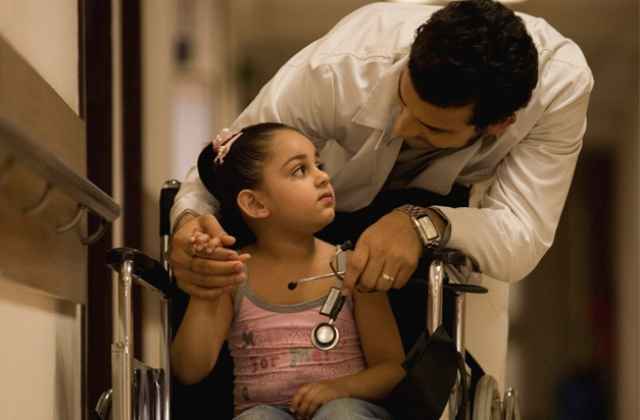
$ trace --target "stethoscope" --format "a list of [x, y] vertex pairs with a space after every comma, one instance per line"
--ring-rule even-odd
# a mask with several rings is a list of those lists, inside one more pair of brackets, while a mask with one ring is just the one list
[[336, 262], [335, 267], [332, 260], [330, 263], [331, 273], [309, 277], [290, 282], [288, 285], [289, 290], [294, 290], [298, 284], [322, 279], [335, 276], [338, 280], [338, 285], [331, 288], [319, 312], [320, 314], [329, 318], [328, 322], [321, 322], [314, 327], [311, 333], [311, 342], [314, 347], [323, 351], [328, 351], [335, 347], [338, 343], [340, 336], [339, 330], [334, 324], [344, 304], [346, 298], [341, 292], [340, 287], [343, 281], [343, 275], [346, 271], [346, 251], [354, 248], [351, 241], [348, 241], [338, 246], [335, 257]]

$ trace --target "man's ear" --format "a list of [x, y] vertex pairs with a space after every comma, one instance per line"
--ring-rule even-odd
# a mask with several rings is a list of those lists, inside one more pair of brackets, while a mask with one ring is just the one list
[[257, 192], [249, 189], [244, 189], [237, 195], [237, 203], [242, 212], [248, 216], [255, 219], [262, 219], [268, 217], [271, 213]]
[[514, 114], [497, 123], [489, 125], [487, 128], [487, 133], [496, 137], [500, 137], [506, 130], [509, 126], [516, 122], [516, 118]]

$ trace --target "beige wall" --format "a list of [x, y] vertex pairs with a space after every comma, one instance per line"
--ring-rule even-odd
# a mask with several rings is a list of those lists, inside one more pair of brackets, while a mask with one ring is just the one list
[[[229, 51], [233, 40], [226, 28], [229, 23], [228, 16], [233, 10], [235, 2], [228, 0], [197, 0], [181, 3], [173, 0], [162, 2], [147, 0], [142, 2], [143, 10], [143, 90], [144, 94], [143, 135], [143, 212], [144, 216], [143, 239], [143, 249], [152, 256], [159, 257], [158, 218], [158, 202], [160, 189], [164, 181], [171, 178], [182, 180], [203, 146], [214, 132], [229, 124], [237, 113], [235, 94], [235, 82], [231, 76], [235, 65]], [[185, 67], [179, 67], [174, 58], [174, 44], [180, 34], [185, 31], [193, 38], [193, 58]]]
[[72, 109], [78, 113], [79, 106], [78, 77], [78, 12], [77, 0], [42, 1], [38, 0], [3, 0], [1, 5], [0, 22], [0, 33], [33, 67], [56, 91]]
[[78, 333], [76, 305], [36, 293], [32, 290], [9, 283], [0, 276], [0, 328], [3, 332], [3, 343], [0, 355], [0, 416], [3, 420], [15, 420], [28, 419], [41, 420], [80, 419], [80, 378], [79, 352], [81, 348]]
[[[21, 257], [0, 263], [0, 329], [3, 335], [0, 353], [0, 417], [4, 420], [32, 419], [37, 420], [81, 419], [81, 342], [80, 305], [55, 298], [17, 284], [12, 273], [21, 266], [32, 275], [47, 276], [50, 282], [73, 280], [84, 283], [86, 278], [86, 254], [73, 231], [60, 236], [53, 231], [52, 224], [68, 221], [74, 210], [73, 203], [58, 203], [59, 197], [52, 198], [53, 206], [46, 210], [41, 223], [28, 219], [19, 212], [20, 207], [34, 202], [42, 190], [42, 180], [35, 180], [27, 185], [23, 183], [20, 191], [5, 187], [0, 189], [1, 217], [0, 232], [5, 240], [12, 243], [12, 253]], [[21, 54], [40, 76], [44, 78], [74, 112], [78, 114], [78, 9], [76, 0], [49, 2], [33, 0], [3, 0], [0, 15], [0, 35]], [[71, 161], [80, 163], [74, 170], [84, 175], [84, 144], [65, 151]], [[28, 245], [27, 239], [39, 241], [40, 247]], [[66, 261], [58, 260], [60, 256], [67, 256]], [[49, 269], [57, 266], [57, 272]]]

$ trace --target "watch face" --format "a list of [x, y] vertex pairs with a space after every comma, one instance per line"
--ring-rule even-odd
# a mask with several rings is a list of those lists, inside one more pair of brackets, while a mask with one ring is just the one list
[[426, 237], [429, 242], [431, 242], [439, 239], [439, 235], [434, 225], [431, 221], [429, 217], [423, 217], [419, 219], [420, 224], [422, 227]]

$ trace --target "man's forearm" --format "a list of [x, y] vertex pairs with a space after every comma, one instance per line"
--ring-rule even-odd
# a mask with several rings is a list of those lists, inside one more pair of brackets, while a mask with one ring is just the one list
[[170, 213], [171, 221], [172, 231], [176, 231], [177, 221], [178, 217], [182, 215], [186, 212], [191, 212], [199, 215], [204, 214], [215, 214], [219, 208], [219, 204], [216, 198], [212, 196], [199, 179], [197, 169], [194, 165], [189, 171], [186, 177], [182, 182], [179, 190], [176, 196]]
[[442, 208], [446, 213], [451, 225], [451, 237], [446, 247], [457, 249], [475, 258], [483, 274], [498, 280], [508, 282], [515, 282], [520, 280], [533, 269], [547, 249], [551, 241], [547, 241], [542, 238], [543, 228], [536, 231], [536, 235], [530, 235], [534, 228], [526, 225], [510, 211], [506, 209], [468, 208]]
[[178, 216], [175, 222], [172, 233], [173, 232], [174, 233], [182, 227], [183, 225], [199, 216], [199, 214], [193, 211], [189, 210], [185, 210], [179, 215]]

